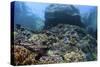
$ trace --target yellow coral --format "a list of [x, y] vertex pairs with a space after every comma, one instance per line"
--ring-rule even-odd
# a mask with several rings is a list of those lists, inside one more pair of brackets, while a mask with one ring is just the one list
[[38, 41], [36, 40], [41, 41], [46, 41], [48, 39], [47, 35], [43, 34], [33, 34], [31, 38], [29, 38], [29, 41]]
[[66, 52], [64, 56], [65, 62], [73, 62], [84, 61], [85, 57], [84, 53], [81, 51], [69, 51], [71, 52]]

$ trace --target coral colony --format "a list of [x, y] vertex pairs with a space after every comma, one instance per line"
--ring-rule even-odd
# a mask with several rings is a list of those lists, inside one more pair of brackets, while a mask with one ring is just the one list
[[11, 40], [11, 64], [14, 65], [27, 65], [36, 64], [34, 65], [41, 64], [48, 64], [61, 63], [78, 62], [93, 61], [97, 60], [97, 25], [96, 27], [97, 19], [96, 21], [97, 16], [96, 12], [97, 8], [96, 6], [76, 5], [58, 4], [47, 3], [43, 3], [25, 2], [15, 1], [11, 3], [11, 37], [12, 35]]

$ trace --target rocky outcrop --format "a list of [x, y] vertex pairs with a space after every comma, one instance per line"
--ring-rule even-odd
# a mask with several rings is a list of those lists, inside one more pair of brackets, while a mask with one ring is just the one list
[[80, 18], [81, 18], [80, 14], [78, 10], [78, 9], [71, 5], [64, 5], [60, 4], [62, 5], [57, 4], [53, 4], [49, 6], [48, 6], [45, 11], [45, 24], [46, 28], [54, 26], [60, 23], [64, 24], [62, 23], [66, 24], [75, 25], [82, 27], [84, 27], [84, 24], [82, 23]]

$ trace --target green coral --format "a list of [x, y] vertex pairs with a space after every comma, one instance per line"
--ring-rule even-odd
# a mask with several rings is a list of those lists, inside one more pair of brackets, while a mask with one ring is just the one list
[[72, 45], [76, 45], [77, 43], [77, 39], [74, 37], [70, 37], [70, 44]]

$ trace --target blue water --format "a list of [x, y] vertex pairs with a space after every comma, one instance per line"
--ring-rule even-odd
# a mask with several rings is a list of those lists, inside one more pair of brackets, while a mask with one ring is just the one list
[[[15, 12], [14, 16], [15, 14], [14, 19], [14, 23], [16, 24], [20, 24], [25, 26], [33, 30], [42, 30], [44, 25], [46, 24], [44, 24], [45, 18], [44, 17], [45, 9], [51, 4], [47, 3], [40, 3], [26, 2], [18, 2], [20, 1], [17, 2], [16, 0], [15, 5]], [[97, 19], [96, 12], [97, 8], [94, 6], [88, 6], [74, 5], [79, 11], [82, 18], [85, 18], [85, 20], [82, 20], [84, 24], [86, 24], [87, 29], [91, 29], [90, 28], [94, 30], [95, 32], [97, 24], [95, 23], [97, 23], [96, 20]], [[95, 10], [95, 13], [93, 13], [93, 16], [91, 15], [93, 17], [89, 18], [89, 15], [91, 12], [92, 11]]]
[[[24, 8], [28, 11], [29, 14], [33, 13], [33, 14], [37, 15], [42, 19], [44, 19], [44, 16], [45, 8], [49, 6], [51, 4], [47, 3], [40, 3], [26, 2], [16, 2], [15, 8], [16, 7], [18, 7], [16, 8], [20, 10], [21, 9], [22, 12], [25, 12], [24, 9], [21, 8]], [[96, 8], [95, 6], [87, 6], [75, 5], [80, 11], [80, 14], [83, 15], [91, 11], [91, 9]], [[24, 6], [20, 6], [20, 9], [19, 9], [19, 5], [22, 5], [25, 4], [25, 7]], [[18, 12], [17, 10], [16, 12]]]

